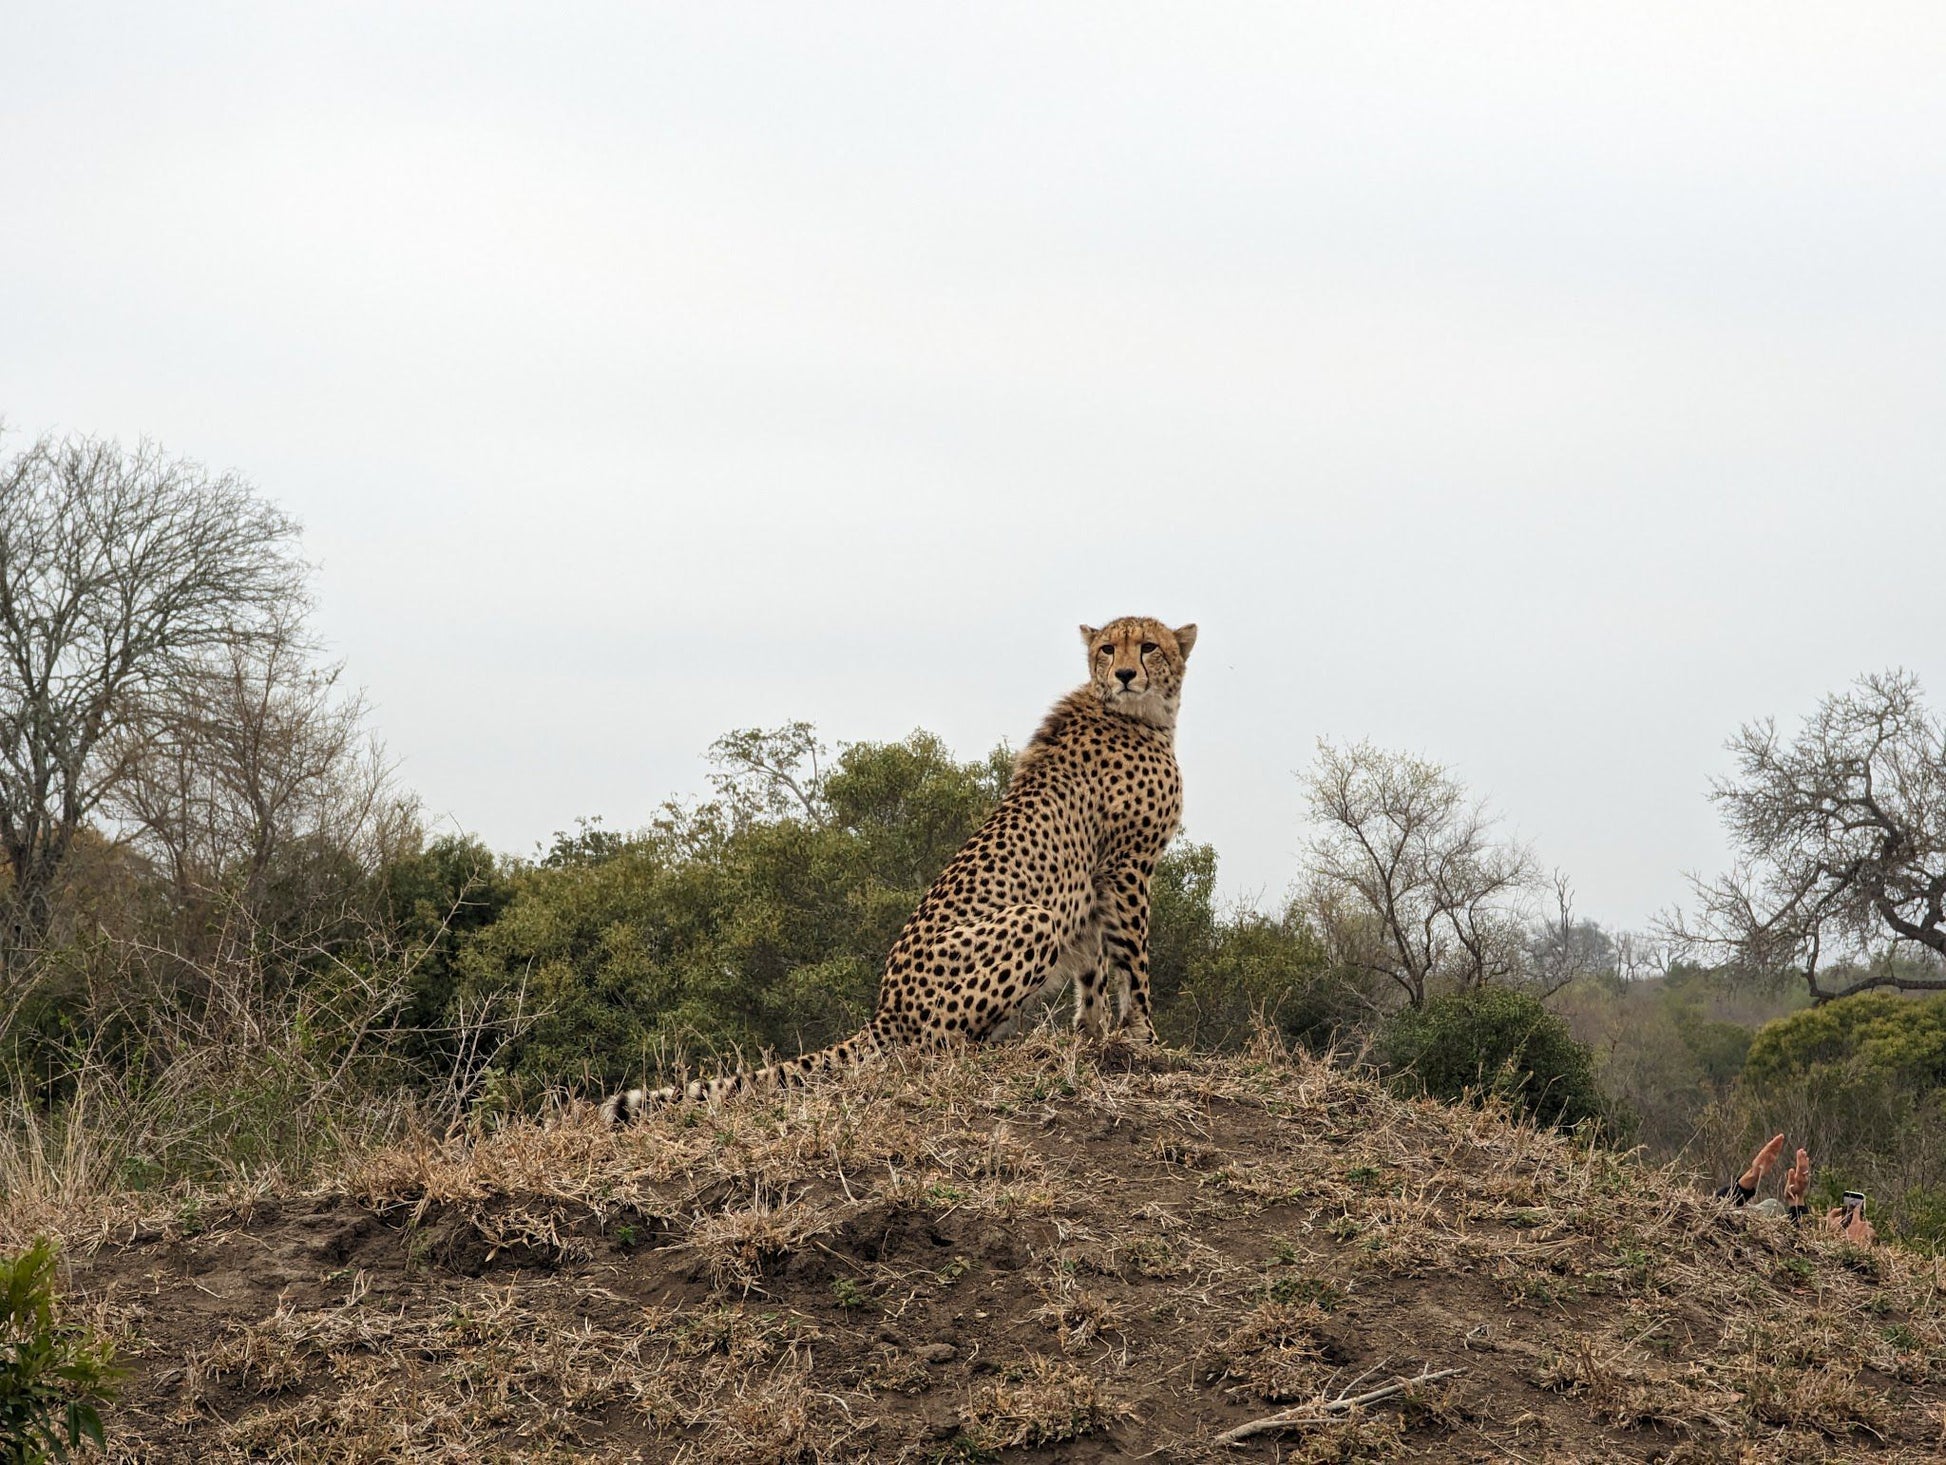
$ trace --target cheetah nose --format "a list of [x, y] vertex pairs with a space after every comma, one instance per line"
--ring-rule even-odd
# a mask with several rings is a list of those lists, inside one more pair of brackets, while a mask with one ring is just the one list
[[1116, 675], [1124, 687], [1127, 687], [1133, 680], [1136, 674], [1134, 670], [1130, 669], [1117, 670]]

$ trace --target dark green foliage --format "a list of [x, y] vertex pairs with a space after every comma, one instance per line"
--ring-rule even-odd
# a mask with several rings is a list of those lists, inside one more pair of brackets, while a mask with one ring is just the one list
[[[1937, 1253], [1946, 1251], [1946, 1183], [1912, 1185], [1892, 1198], [1880, 1192], [1880, 1199], [1893, 1201], [1898, 1234], [1906, 1241]], [[1881, 1206], [1875, 1214], [1882, 1225], [1886, 1206]]]
[[1733, 1022], [1698, 1018], [1693, 1022], [1678, 1024], [1677, 1031], [1679, 1040], [1701, 1074], [1703, 1083], [1713, 1088], [1720, 1088], [1735, 1080], [1744, 1067], [1754, 1036], [1750, 1029]]
[[1397, 1090], [1454, 1101], [1470, 1094], [1492, 1094], [1523, 1108], [1539, 1122], [1569, 1128], [1583, 1120], [1603, 1118], [1604, 1108], [1589, 1049], [1575, 1040], [1564, 1023], [1529, 992], [1488, 985], [1430, 998], [1423, 1008], [1398, 1010], [1381, 1029], [1375, 1055]]
[[1152, 986], [1159, 1036], [1166, 1042], [1212, 1049], [1237, 1048], [1247, 1041], [1259, 1020], [1267, 1022], [1290, 1040], [1322, 1052], [1369, 1011], [1354, 984], [1332, 969], [1322, 945], [1295, 907], [1275, 917], [1246, 908], [1221, 917], [1214, 908], [1217, 859], [1213, 846], [1182, 842], [1160, 861], [1152, 891]]
[[[1621, 980], [1583, 978], [1548, 998], [1548, 1006], [1566, 1019], [1574, 1035], [1597, 1054], [1599, 1084], [1618, 1117], [1626, 1113], [1632, 1122], [1628, 1138], [1642, 1142], [1657, 1161], [1683, 1157], [1716, 1168], [1733, 1159], [1712, 1149], [1722, 1106], [1732, 1094], [1755, 1032], [1765, 1023], [1803, 1007], [1808, 1000], [1800, 985], [1755, 983], [1741, 970], [1704, 967], [1676, 960], [1664, 974]], [[1699, 1149], [1699, 1126], [1709, 1132]]]
[[[861, 844], [867, 878], [880, 888], [910, 895], [912, 905], [1001, 797], [1011, 776], [1012, 754], [1003, 746], [972, 763], [956, 764], [945, 745], [930, 733], [916, 732], [900, 743], [847, 746], [822, 788], [829, 823], [852, 834]], [[887, 934], [887, 945], [896, 933], [896, 925]]]
[[391, 861], [377, 876], [381, 912], [411, 968], [402, 1025], [408, 1030], [407, 1055], [442, 1072], [458, 1060], [464, 1037], [452, 1027], [459, 976], [458, 952], [470, 936], [496, 922], [513, 898], [513, 885], [488, 848], [475, 838], [454, 835], [441, 838], [423, 849]]
[[1302, 915], [1289, 908], [1278, 918], [1243, 909], [1225, 920], [1220, 941], [1198, 982], [1184, 992], [1185, 1004], [1194, 1003], [1198, 1015], [1228, 1013], [1227, 1022], [1199, 1024], [1198, 1045], [1227, 1049], [1243, 1042], [1258, 1013], [1288, 1040], [1320, 1053], [1333, 1047], [1371, 1019], [1373, 982], [1330, 966], [1320, 941]]
[[41, 1237], [15, 1258], [0, 1257], [0, 1465], [33, 1465], [49, 1459], [62, 1459], [85, 1440], [103, 1443], [103, 1430], [98, 1407], [112, 1395], [115, 1374], [112, 1346], [86, 1328], [61, 1322], [54, 1295], [55, 1246]]
[[1216, 947], [1219, 921], [1215, 907], [1217, 856], [1213, 846], [1179, 839], [1160, 861], [1151, 885], [1151, 990], [1158, 1011], [1175, 1008], [1185, 988], [1193, 983], [1193, 974]]
[[916, 733], [899, 743], [848, 745], [829, 766], [806, 728], [737, 733], [717, 744], [717, 799], [694, 808], [666, 807], [649, 828], [624, 837], [587, 826], [560, 841], [541, 864], [515, 876], [513, 897], [497, 920], [464, 943], [458, 997], [477, 1003], [522, 984], [546, 1016], [503, 1054], [502, 1069], [529, 1082], [618, 1082], [680, 1049], [702, 1055], [816, 1047], [851, 1032], [869, 1016], [883, 956], [930, 880], [997, 802], [1011, 763], [1005, 752], [962, 765], [930, 734]]
[[1780, 1083], [1821, 1077], [1840, 1084], [1883, 1081], [1909, 1088], [1930, 1089], [1946, 1084], [1946, 996], [1908, 998], [1889, 992], [1869, 992], [1815, 1006], [1765, 1026], [1751, 1043], [1744, 1071], [1745, 1080], [1759, 1089]]

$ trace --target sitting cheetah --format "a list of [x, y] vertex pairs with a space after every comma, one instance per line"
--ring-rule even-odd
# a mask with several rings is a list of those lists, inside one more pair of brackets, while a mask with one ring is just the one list
[[1138, 1042], [1152, 1042], [1148, 960], [1150, 882], [1158, 859], [1180, 822], [1181, 784], [1172, 743], [1186, 658], [1197, 638], [1194, 624], [1172, 629], [1153, 619], [1131, 617], [1082, 631], [1091, 666], [1090, 682], [1056, 703], [1019, 757], [1004, 798], [928, 889], [887, 957], [874, 1017], [857, 1034], [821, 1051], [751, 1071], [739, 1070], [678, 1089], [616, 1093], [603, 1105], [603, 1117], [618, 1123], [677, 1098], [713, 1099], [761, 1084], [793, 1086], [816, 1074], [846, 1067], [894, 1046], [932, 1046], [1006, 1036], [1071, 978], [1076, 984], [1076, 1026], [1093, 1038], [1104, 1034], [1110, 970], [1116, 995], [1114, 1022]]

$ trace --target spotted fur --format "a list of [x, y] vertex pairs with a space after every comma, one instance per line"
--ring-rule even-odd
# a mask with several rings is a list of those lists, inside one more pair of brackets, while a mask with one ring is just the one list
[[1082, 631], [1089, 658], [1089, 682], [1054, 705], [1020, 756], [1003, 799], [931, 885], [888, 954], [874, 1016], [857, 1034], [824, 1050], [754, 1070], [738, 1070], [677, 1089], [617, 1093], [604, 1104], [604, 1116], [621, 1123], [662, 1102], [715, 1099], [758, 1085], [794, 1086], [898, 1046], [925, 1047], [1006, 1037], [1071, 980], [1076, 986], [1076, 1026], [1096, 1039], [1115, 1027], [1137, 1042], [1153, 1041], [1149, 985], [1150, 888], [1157, 861], [1181, 820], [1182, 788], [1172, 744], [1184, 670], [1197, 630], [1133, 616]]

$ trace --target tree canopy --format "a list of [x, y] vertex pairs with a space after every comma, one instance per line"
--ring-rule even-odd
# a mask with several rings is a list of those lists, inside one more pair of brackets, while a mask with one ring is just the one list
[[1695, 884], [1700, 908], [1685, 933], [1757, 971], [1795, 971], [1817, 1001], [1882, 987], [1910, 990], [1946, 990], [1946, 726], [1925, 707], [1916, 677], [1893, 671], [1862, 677], [1850, 691], [1824, 698], [1793, 739], [1784, 739], [1771, 718], [1747, 724], [1729, 745], [1737, 760], [1736, 776], [1717, 782], [1713, 793], [1737, 859], [1728, 873]]
[[105, 438], [43, 438], [0, 465], [0, 846], [10, 877], [0, 951], [39, 939], [52, 917], [48, 895], [83, 823], [124, 775], [129, 748], [107, 758], [108, 740], [145, 703], [166, 697], [196, 676], [201, 657], [252, 640], [303, 600], [303, 567], [294, 555], [296, 524], [234, 475], [216, 475], [145, 442], [131, 451]]

